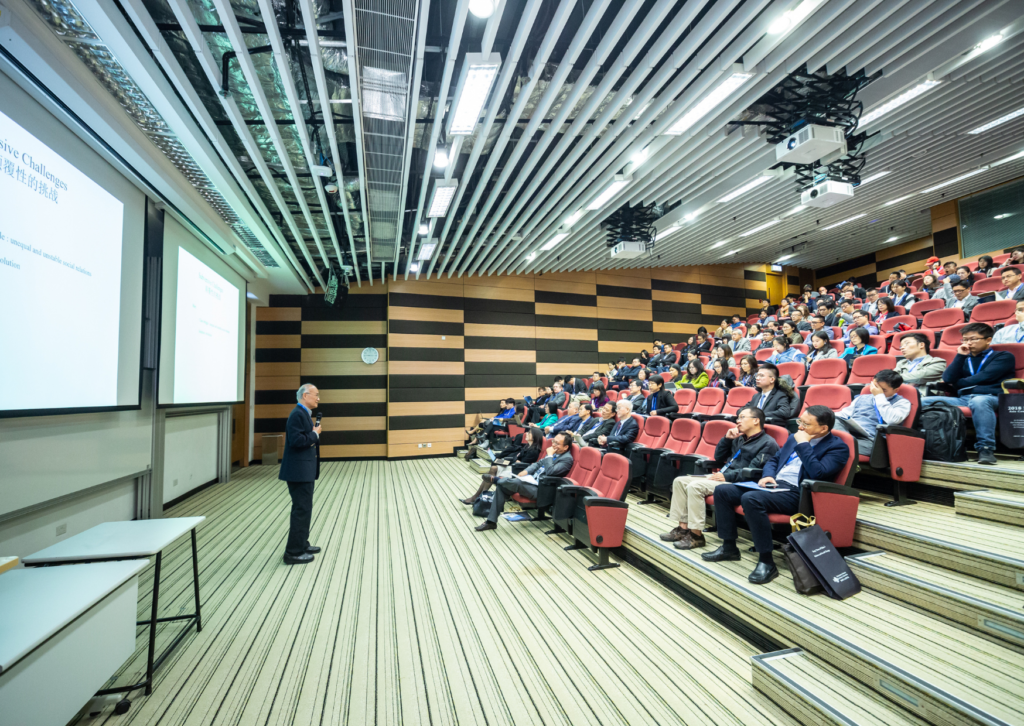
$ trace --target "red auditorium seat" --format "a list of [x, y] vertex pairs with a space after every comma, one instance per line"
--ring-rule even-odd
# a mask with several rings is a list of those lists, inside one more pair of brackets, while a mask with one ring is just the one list
[[675, 373], [674, 369], [670, 369], [657, 375], [661, 375], [665, 384], [670, 383], [675, 377]]
[[887, 343], [888, 341], [886, 337], [882, 335], [870, 335], [868, 344], [876, 348], [879, 353], [885, 353], [887, 349]]
[[807, 373], [806, 367], [803, 363], [797, 362], [782, 363], [777, 365], [780, 375], [790, 375], [794, 386], [798, 386], [802, 385]]
[[971, 293], [979, 297], [992, 294], [1003, 291], [1005, 289], [1000, 277], [993, 277], [980, 280], [972, 286]]
[[779, 448], [783, 447], [788, 439], [789, 435], [788, 430], [783, 427], [769, 424], [765, 425], [765, 431], [774, 438]]
[[951, 364], [956, 354], [956, 348], [945, 348], [937, 347], [932, 349], [930, 354], [934, 357], [940, 358], [946, 361], [947, 365]]
[[914, 304], [911, 310], [911, 314], [920, 318], [924, 316], [928, 312], [937, 310], [941, 310], [945, 308], [945, 301], [942, 299], [924, 299], [919, 302]]
[[896, 357], [892, 355], [876, 354], [878, 355], [864, 356], [855, 359], [847, 383], [850, 387], [857, 386], [853, 393], [857, 393], [868, 384], [879, 371], [889, 369], [894, 370], [897, 362]]
[[915, 333], [919, 333], [923, 335], [928, 339], [930, 348], [934, 349], [936, 345], [934, 331], [922, 329], [921, 330], [907, 331], [894, 334], [890, 344], [890, 353], [895, 356], [900, 350], [900, 342], [903, 337]]
[[670, 415], [670, 419], [676, 417], [682, 414], [688, 414], [692, 412], [696, 404], [697, 392], [692, 389], [676, 389], [673, 393], [678, 409], [678, 414]]
[[940, 333], [951, 326], [959, 325], [965, 322], [963, 313], [960, 309], [952, 308], [944, 309], [927, 312], [924, 316], [921, 328], [930, 330]]
[[[670, 432], [670, 420], [663, 416], [650, 416], [645, 419], [641, 417], [639, 423], [641, 430], [633, 444], [629, 447], [628, 456], [630, 463], [630, 481], [632, 482], [636, 479], [642, 479], [646, 476], [648, 461], [653, 450], [664, 447]], [[635, 418], [639, 414], [633, 414]]]
[[692, 416], [699, 414], [703, 414], [708, 415], [721, 413], [725, 403], [725, 393], [723, 389], [719, 388], [703, 388], [698, 392], [696, 403], [693, 410]]
[[697, 463], [701, 461], [713, 459], [716, 446], [721, 438], [725, 436], [726, 432], [735, 426], [734, 422], [722, 420], [711, 420], [704, 424], [699, 442], [693, 454], [671, 457], [679, 462], [679, 469], [675, 476], [685, 476], [694, 474]]
[[669, 434], [664, 447], [657, 452], [653, 452], [649, 464], [649, 470], [646, 476], [647, 501], [653, 501], [655, 495], [671, 497], [671, 485], [674, 478], [679, 475], [678, 460], [672, 457], [695, 453], [701, 437], [701, 423], [692, 419], [677, 419], [672, 422]]
[[977, 271], [978, 265], [978, 261], [972, 261], [970, 262], [965, 262], [961, 263], [962, 266], [966, 266], [973, 273]]
[[589, 546], [599, 553], [599, 563], [587, 568], [592, 571], [620, 566], [609, 561], [608, 550], [621, 546], [629, 507], [624, 501], [629, 479], [629, 462], [624, 456], [609, 452], [602, 459], [600, 472], [590, 487], [562, 487], [563, 490], [575, 490], [576, 503], [572, 532], [574, 543], [570, 549], [581, 549]]
[[760, 362], [767, 360], [775, 352], [773, 348], [766, 348], [755, 351], [754, 355], [756, 359]]
[[973, 309], [970, 318], [970, 322], [974, 323], [978, 322], [988, 324], [993, 326], [999, 323], [1011, 323], [1016, 322], [1015, 315], [1016, 301], [1012, 300], [1000, 300], [976, 305]]
[[730, 366], [729, 369], [734, 376], [738, 384], [742, 376], [742, 370], [737, 366]]
[[998, 344], [991, 346], [994, 350], [1001, 350], [1011, 352], [1015, 358], [1015, 370], [1014, 377], [1019, 378], [1024, 378], [1024, 344], [1014, 344]]
[[[920, 477], [925, 441], [924, 434], [911, 428], [920, 408], [920, 395], [917, 389], [909, 384], [903, 384], [896, 392], [911, 402], [911, 409], [906, 419], [898, 424], [879, 427], [880, 431], [870, 455], [858, 455], [859, 462], [869, 464], [874, 470], [887, 471], [894, 483], [893, 501], [886, 506], [906, 504], [903, 483], [918, 481]], [[862, 390], [861, 395], [870, 395]]]
[[848, 370], [846, 362], [839, 359], [824, 359], [813, 361], [804, 381], [804, 386], [813, 386], [827, 384], [842, 384], [846, 381]]
[[835, 350], [838, 356], [842, 356], [846, 346], [841, 339], [834, 339], [829, 341], [830, 346]]
[[907, 325], [912, 329], [917, 329], [917, 318], [913, 315], [898, 315], [886, 319], [881, 325], [879, 329], [879, 333], [887, 337], [891, 337], [896, 326], [901, 323]]
[[507, 429], [508, 427], [508, 435], [513, 438], [522, 434], [527, 430], [523, 427], [522, 427], [509, 423]]
[[[807, 390], [800, 413], [813, 405], [824, 405], [836, 412], [851, 404], [852, 400], [850, 389], [846, 385], [825, 384], [811, 386]], [[792, 422], [796, 421], [795, 417]]]
[[698, 421], [717, 420], [721, 420], [734, 421], [739, 410], [749, 403], [756, 393], [756, 389], [749, 387], [736, 387], [729, 391], [725, 399], [724, 405], [720, 413], [716, 414], [694, 414], [693, 418]]
[[606, 390], [606, 394], [610, 402], [617, 402], [620, 397], [620, 391], [613, 389]]
[[961, 345], [961, 331], [968, 323], [961, 323], [949, 326], [943, 329], [938, 343], [935, 349], [947, 349], [954, 350]]
[[805, 356], [809, 354], [809, 346], [805, 344], [793, 344], [791, 347], [798, 350], [805, 355]]
[[552, 517], [554, 528], [545, 533], [548, 534], [570, 531], [575, 508], [575, 494], [560, 496], [561, 486], [590, 487], [599, 474], [603, 455], [600, 449], [593, 447], [583, 447], [574, 459], [574, 465], [566, 477], [559, 479], [552, 477], [542, 483], [538, 488], [538, 503], [544, 502], [544, 506], [552, 506]]
[[1011, 253], [1005, 253], [993, 257], [993, 261], [995, 266], [1000, 266], [1007, 262], [1011, 258]]

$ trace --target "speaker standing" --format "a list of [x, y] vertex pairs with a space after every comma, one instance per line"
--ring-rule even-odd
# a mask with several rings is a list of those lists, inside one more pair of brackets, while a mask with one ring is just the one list
[[319, 421], [314, 424], [313, 413], [319, 402], [318, 389], [311, 384], [303, 384], [297, 391], [297, 405], [290, 414], [286, 426], [286, 440], [280, 468], [279, 479], [287, 482], [292, 502], [289, 533], [284, 555], [284, 562], [289, 565], [310, 563], [321, 549], [308, 542], [312, 511], [314, 484], [319, 475], [319, 439], [321, 428]]

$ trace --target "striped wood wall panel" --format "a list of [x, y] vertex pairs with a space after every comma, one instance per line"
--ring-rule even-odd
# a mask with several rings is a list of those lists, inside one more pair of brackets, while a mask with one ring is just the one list
[[[387, 302], [386, 287], [353, 287], [343, 309], [325, 308], [322, 295], [270, 295], [269, 306], [257, 308], [255, 348], [256, 367], [254, 424], [255, 438], [254, 458], [261, 458], [261, 433], [283, 433], [287, 416], [294, 407], [296, 389], [303, 383], [312, 383], [320, 389], [320, 409], [324, 415], [320, 455], [325, 459], [384, 457], [387, 453]], [[371, 367], [361, 362], [361, 352], [367, 346], [378, 348], [380, 361]]]

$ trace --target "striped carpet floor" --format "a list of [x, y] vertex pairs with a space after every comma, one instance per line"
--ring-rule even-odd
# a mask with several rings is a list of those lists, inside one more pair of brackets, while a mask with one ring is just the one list
[[[212, 724], [791, 724], [796, 722], [750, 685], [752, 646], [631, 566], [592, 574], [587, 554], [563, 551], [561, 539], [544, 536], [538, 524], [500, 522], [498, 532], [474, 533], [477, 521], [455, 497], [470, 494], [477, 480], [458, 459], [326, 463], [317, 485], [311, 541], [325, 549], [313, 565], [287, 567], [281, 561], [290, 501], [275, 468], [251, 467], [175, 506], [166, 516], [206, 515], [198, 534], [204, 630], [187, 638], [158, 672], [153, 695], [135, 694], [129, 714], [115, 717], [109, 708], [95, 719], [81, 718], [78, 723], [187, 725]], [[163, 616], [191, 611], [191, 565], [186, 538], [165, 553], [160, 609]], [[137, 679], [144, 670], [146, 633], [140, 628], [137, 653], [110, 683], [122, 684]], [[139, 618], [149, 615], [152, 567], [140, 579]], [[158, 647], [174, 636], [180, 626], [169, 624], [159, 628]]]

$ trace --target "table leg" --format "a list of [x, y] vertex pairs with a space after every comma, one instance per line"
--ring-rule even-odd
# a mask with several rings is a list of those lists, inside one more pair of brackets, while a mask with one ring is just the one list
[[202, 626], [200, 608], [200, 597], [199, 590], [198, 567], [196, 531], [194, 527], [191, 531], [192, 560], [193, 564], [194, 586], [195, 615], [197, 627], [197, 632], [201, 632]]
[[156, 554], [154, 577], [154, 582], [151, 612], [151, 619], [149, 629], [149, 638], [147, 672], [147, 677], [145, 683], [145, 695], [151, 695], [153, 686], [153, 678], [158, 605], [162, 552]]

